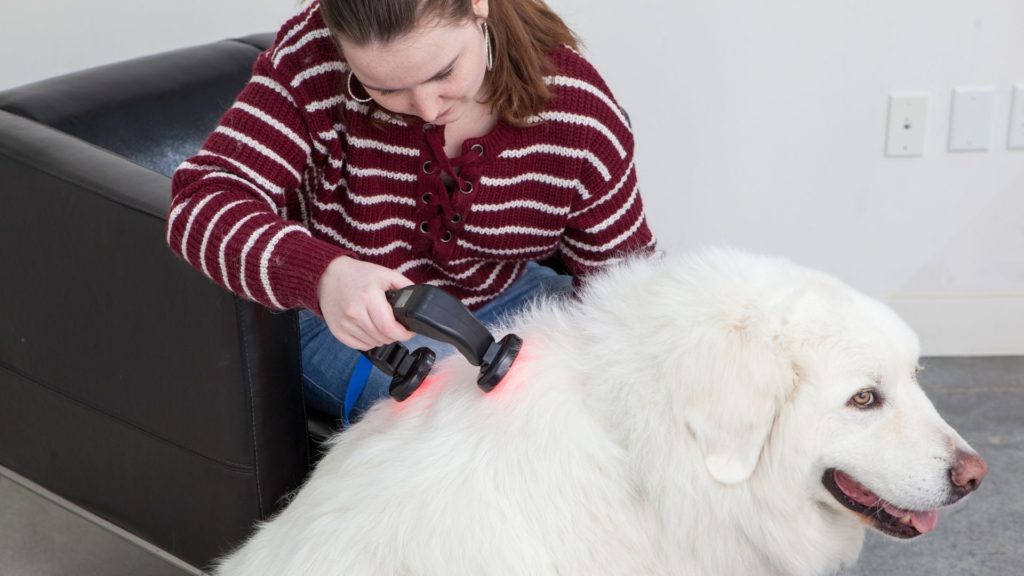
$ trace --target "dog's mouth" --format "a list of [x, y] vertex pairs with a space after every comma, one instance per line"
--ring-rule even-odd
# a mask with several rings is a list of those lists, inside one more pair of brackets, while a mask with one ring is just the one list
[[824, 474], [822, 481], [826, 488], [836, 500], [847, 508], [860, 515], [876, 529], [886, 534], [903, 539], [913, 538], [934, 529], [938, 520], [938, 510], [920, 511], [913, 511], [900, 508], [882, 499], [848, 475], [836, 469], [828, 469]]

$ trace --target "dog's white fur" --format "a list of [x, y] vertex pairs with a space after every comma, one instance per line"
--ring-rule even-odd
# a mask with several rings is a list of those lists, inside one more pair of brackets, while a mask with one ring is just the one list
[[[807, 575], [828, 574], [857, 559], [865, 525], [826, 491], [820, 479], [827, 468], [841, 468], [896, 506], [927, 510], [948, 502], [949, 471], [954, 451], [970, 448], [942, 419], [914, 380], [919, 344], [911, 330], [889, 309], [828, 276], [782, 260], [729, 251], [710, 251], [682, 259], [633, 260], [590, 281], [578, 301], [543, 302], [508, 327], [525, 339], [524, 349], [507, 378], [488, 396], [475, 386], [477, 371], [459, 356], [443, 363], [422, 390], [402, 404], [384, 400], [356, 425], [338, 436], [306, 484], [284, 510], [218, 566], [217, 575], [328, 576], [448, 576]], [[851, 396], [864, 389], [877, 388], [885, 398], [883, 407], [867, 411], [848, 405]]]

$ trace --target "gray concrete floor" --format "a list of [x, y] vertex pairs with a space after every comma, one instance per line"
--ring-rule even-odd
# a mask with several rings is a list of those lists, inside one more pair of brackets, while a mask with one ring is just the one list
[[[870, 533], [857, 567], [841, 576], [895, 575], [906, 576], [994, 576], [1024, 574], [1024, 357], [998, 358], [925, 358], [921, 382], [943, 416], [988, 460], [990, 474], [978, 492], [942, 514], [936, 531], [909, 542], [898, 541]], [[0, 470], [0, 576], [183, 576], [197, 573], [151, 550], [115, 528], [76, 513], [58, 498], [40, 496], [25, 487], [23, 482]]]
[[197, 576], [199, 572], [106, 522], [85, 512], [13, 473], [0, 468], [0, 576]]

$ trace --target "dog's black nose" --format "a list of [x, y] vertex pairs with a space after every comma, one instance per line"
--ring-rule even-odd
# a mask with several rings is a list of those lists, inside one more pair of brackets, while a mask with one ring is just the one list
[[988, 470], [987, 463], [977, 453], [957, 450], [955, 464], [950, 469], [950, 479], [962, 497], [977, 489], [986, 475]]

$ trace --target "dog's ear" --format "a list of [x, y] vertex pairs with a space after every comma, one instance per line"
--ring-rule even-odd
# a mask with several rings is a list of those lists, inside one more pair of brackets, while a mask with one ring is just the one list
[[707, 470], [718, 481], [725, 484], [736, 484], [744, 481], [754, 472], [777, 414], [795, 383], [795, 377], [791, 363], [768, 338], [762, 339], [743, 328], [733, 328], [718, 334], [706, 334], [688, 363], [692, 362], [693, 372], [682, 376], [688, 379], [688, 392], [682, 400], [682, 414], [689, 432], [696, 440], [702, 452]]

